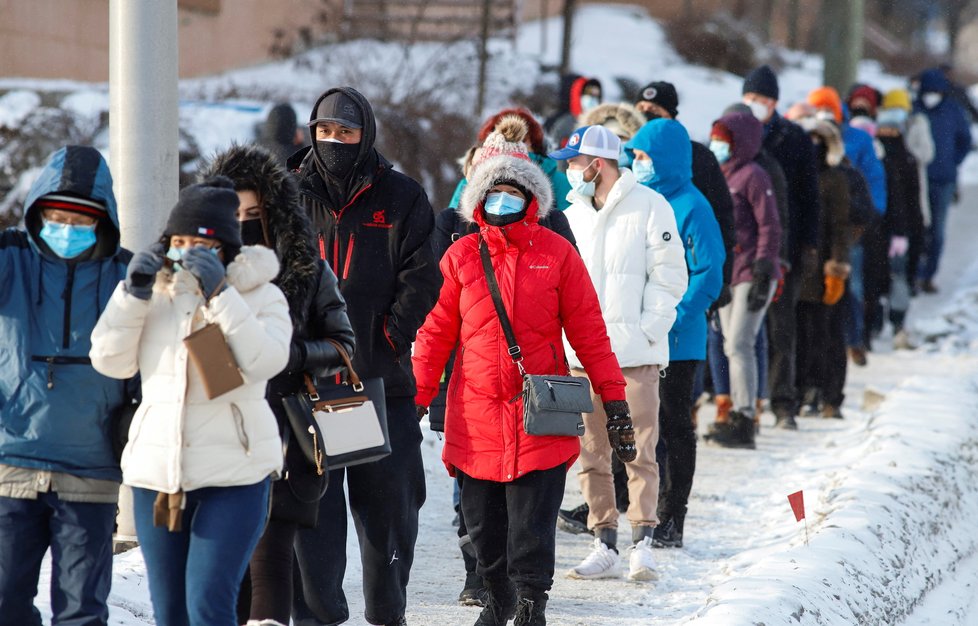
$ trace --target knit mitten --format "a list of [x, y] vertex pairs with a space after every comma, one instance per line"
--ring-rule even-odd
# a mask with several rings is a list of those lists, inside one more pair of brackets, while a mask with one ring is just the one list
[[611, 401], [603, 404], [607, 417], [607, 430], [610, 444], [613, 450], [620, 460], [627, 463], [635, 460], [637, 456], [634, 429], [627, 401]]

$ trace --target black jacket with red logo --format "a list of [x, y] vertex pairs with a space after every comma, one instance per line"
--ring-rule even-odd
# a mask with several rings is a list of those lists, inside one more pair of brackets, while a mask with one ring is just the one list
[[[312, 220], [320, 253], [337, 276], [356, 338], [354, 366], [361, 377], [384, 377], [387, 396], [412, 398], [416, 392], [409, 350], [416, 334], [438, 298], [442, 279], [429, 239], [434, 227], [434, 214], [425, 192], [417, 182], [394, 169], [373, 147], [374, 130], [373, 115], [365, 99], [351, 88], [343, 90], [361, 104], [365, 121], [361, 155], [353, 174], [340, 189], [326, 180], [316, 162], [315, 150], [306, 147], [289, 159], [289, 166], [298, 176], [302, 201]], [[341, 206], [337, 198], [346, 199]]]

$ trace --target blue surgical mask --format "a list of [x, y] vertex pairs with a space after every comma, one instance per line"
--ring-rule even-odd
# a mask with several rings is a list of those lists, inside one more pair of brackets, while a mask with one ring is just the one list
[[649, 158], [644, 160], [635, 160], [632, 164], [632, 170], [638, 183], [643, 184], [649, 183], [655, 177], [655, 171], [653, 163]]
[[523, 199], [505, 192], [494, 192], [487, 195], [484, 205], [484, 209], [487, 214], [502, 216], [513, 215], [518, 214], [523, 211], [525, 203]]
[[586, 171], [593, 165], [594, 160], [587, 167], [581, 170], [573, 169], [568, 169], [566, 173], [568, 181], [575, 193], [584, 197], [594, 197], [596, 188], [596, 180], [585, 181], [584, 176]]
[[600, 105], [600, 99], [596, 96], [587, 94], [580, 96], [580, 103], [582, 111], [586, 112]]
[[727, 162], [731, 156], [730, 144], [728, 142], [717, 140], [711, 140], [709, 147], [717, 159], [720, 164]]
[[87, 225], [73, 225], [47, 221], [42, 218], [43, 226], [39, 233], [40, 237], [55, 254], [62, 258], [67, 259], [75, 258], [93, 246], [97, 242], [96, 229], [97, 224]]
[[[173, 268], [174, 272], [180, 271], [182, 268], [180, 262], [189, 248], [171, 247], [167, 250], [166, 258], [173, 261]], [[203, 246], [199, 246], [217, 256], [220, 249], [219, 247], [209, 248], [203, 248]]]
[[888, 108], [880, 110], [877, 116], [878, 125], [882, 127], [884, 126], [902, 129], [905, 125], [908, 118], [908, 112], [900, 108]]

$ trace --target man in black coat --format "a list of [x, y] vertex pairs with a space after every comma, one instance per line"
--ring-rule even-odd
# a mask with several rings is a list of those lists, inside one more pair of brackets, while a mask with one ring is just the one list
[[[707, 146], [692, 140], [692, 183], [705, 196], [712, 207], [720, 228], [726, 254], [723, 272], [724, 282], [720, 297], [714, 302], [713, 309], [719, 309], [731, 301], [729, 287], [734, 256], [733, 251], [735, 240], [733, 210], [733, 201], [725, 178], [716, 158]], [[673, 83], [658, 81], [649, 83], [639, 91], [635, 106], [650, 121], [658, 118], [675, 119], [678, 115], [678, 95]]]
[[778, 80], [772, 69], [765, 65], [753, 71], [746, 77], [743, 88], [743, 101], [764, 125], [764, 149], [776, 159], [781, 166], [787, 183], [787, 222], [782, 229], [788, 240], [788, 260], [781, 293], [767, 311], [769, 343], [769, 388], [771, 405], [777, 419], [777, 427], [795, 429], [798, 406], [795, 384], [796, 370], [796, 308], [800, 296], [801, 278], [807, 273], [805, 269], [818, 262], [819, 191], [816, 156], [811, 139], [801, 127], [781, 117], [775, 109], [779, 95]]
[[420, 449], [422, 437], [414, 403], [416, 391], [409, 352], [417, 331], [437, 299], [442, 279], [429, 242], [435, 215], [420, 184], [399, 172], [375, 149], [376, 124], [370, 103], [356, 90], [346, 87], [327, 90], [313, 108], [309, 123], [314, 142], [288, 159], [298, 178], [302, 201], [312, 220], [320, 254], [332, 267], [347, 305], [357, 344], [354, 366], [361, 378], [384, 378], [391, 455], [380, 461], [332, 471], [327, 491], [321, 502], [318, 528], [299, 532], [295, 547], [303, 584], [296, 586], [293, 616], [295, 623], [342, 623], [350, 617], [342, 586], [346, 561], [347, 512], [343, 484], [346, 477], [363, 563], [365, 618], [371, 624], [404, 624], [406, 592], [418, 529], [418, 512], [425, 499], [425, 480]]

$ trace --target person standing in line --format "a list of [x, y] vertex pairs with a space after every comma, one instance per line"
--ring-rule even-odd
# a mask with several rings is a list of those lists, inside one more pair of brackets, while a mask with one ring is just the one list
[[328, 490], [321, 501], [317, 528], [298, 531], [295, 551], [302, 583], [296, 585], [292, 616], [296, 624], [341, 623], [349, 619], [349, 609], [342, 586], [346, 567], [347, 505], [346, 485], [360, 546], [366, 621], [371, 624], [399, 626], [406, 623], [407, 589], [418, 531], [418, 513], [425, 499], [425, 479], [421, 451], [422, 433], [414, 402], [416, 391], [410, 360], [411, 343], [437, 298], [441, 279], [430, 241], [435, 216], [423, 188], [415, 181], [394, 169], [375, 147], [376, 123], [369, 101], [352, 87], [327, 89], [313, 107], [308, 125], [314, 134], [314, 145], [294, 154], [288, 164], [298, 178], [301, 202], [311, 219], [320, 255], [336, 274], [356, 337], [355, 371], [363, 378], [383, 377], [391, 454], [379, 461], [331, 471]]
[[[659, 522], [657, 511], [659, 476], [655, 453], [659, 435], [659, 371], [669, 365], [669, 331], [676, 319], [676, 308], [686, 290], [688, 279], [682, 244], [672, 207], [660, 194], [639, 184], [635, 172], [619, 168], [620, 139], [604, 126], [589, 126], [574, 131], [565, 149], [551, 154], [553, 158], [568, 161], [568, 178], [572, 185], [571, 206], [565, 211], [599, 298], [611, 341], [627, 384], [625, 392], [632, 410], [638, 454], [634, 462], [627, 464], [629, 497], [627, 517], [632, 527], [628, 577], [632, 580], [648, 580], [656, 576], [651, 534]], [[612, 450], [601, 429], [610, 416], [596, 400], [594, 413], [585, 414], [585, 434], [582, 441], [580, 483], [589, 509], [588, 526], [595, 536], [591, 553], [567, 575], [579, 579], [610, 578], [622, 575], [617, 541], [619, 513], [617, 509], [611, 466]], [[567, 353], [572, 369], [579, 372], [584, 362], [569, 345]]]
[[49, 547], [52, 551], [51, 604], [54, 624], [107, 625], [109, 616], [107, 601], [111, 585], [112, 539], [121, 475], [115, 449], [117, 419], [137, 394], [138, 379], [123, 381], [106, 377], [93, 368], [89, 356], [91, 333], [116, 284], [124, 277], [132, 254], [121, 247], [117, 208], [109, 167], [98, 151], [91, 147], [67, 146], [52, 154], [28, 193], [24, 208], [25, 228], [0, 231], [0, 472], [0, 626], [41, 625], [40, 612], [34, 607], [42, 561]]
[[961, 105], [950, 96], [951, 85], [944, 74], [938, 69], [930, 69], [921, 74], [919, 95], [915, 105], [915, 111], [924, 114], [929, 121], [935, 147], [934, 157], [927, 169], [927, 179], [931, 220], [926, 237], [924, 260], [917, 277], [920, 290], [928, 294], [937, 293], [937, 288], [934, 282], [943, 252], [948, 211], [957, 193], [958, 170], [972, 148], [972, 141], [970, 128]]
[[296, 182], [270, 152], [261, 147], [235, 145], [216, 156], [201, 169], [200, 179], [224, 175], [232, 181], [239, 200], [238, 213], [242, 242], [245, 246], [263, 246], [275, 251], [282, 269], [273, 282], [285, 294], [293, 327], [288, 364], [283, 372], [270, 381], [266, 397], [276, 417], [286, 451], [284, 476], [272, 484], [272, 501], [269, 522], [251, 559], [238, 602], [239, 623], [264, 626], [289, 624], [293, 595], [293, 543], [298, 528], [315, 528], [319, 509], [319, 498], [328, 477], [304, 457], [296, 438], [306, 434], [293, 432], [282, 404], [282, 398], [304, 391], [304, 374], [323, 377], [336, 373], [343, 365], [343, 359], [329, 339], [338, 342], [350, 355], [354, 354], [354, 336], [334, 274], [315, 252], [309, 218], [300, 205]]
[[801, 285], [801, 275], [810, 273], [817, 265], [819, 211], [817, 167], [813, 145], [805, 131], [779, 114], [776, 109], [780, 94], [777, 76], [769, 66], [765, 65], [750, 72], [743, 83], [742, 100], [763, 125], [763, 148], [780, 163], [787, 183], [787, 223], [782, 224], [782, 236], [788, 239], [787, 249], [790, 256], [790, 265], [782, 264], [780, 272], [784, 279], [779, 298], [769, 306], [767, 316], [769, 347], [768, 387], [772, 411], [780, 424], [789, 429], [798, 413], [797, 392], [795, 387], [797, 346], [796, 311]]
[[722, 289], [725, 260], [724, 244], [717, 221], [707, 200], [692, 183], [692, 145], [684, 127], [676, 120], [659, 119], [648, 122], [624, 147], [634, 154], [633, 168], [638, 182], [662, 194], [674, 209], [679, 234], [685, 247], [685, 260], [688, 272], [688, 287], [678, 305], [676, 320], [669, 333], [670, 362], [660, 383], [660, 439], [665, 449], [660, 462], [660, 488], [657, 514], [661, 523], [653, 530], [652, 544], [656, 547], [682, 547], [685, 517], [695, 469], [696, 453], [696, 435], [692, 420], [694, 379], [697, 368], [706, 358], [707, 332], [707, 314]]
[[[236, 216], [239, 200], [229, 179], [217, 177], [183, 188], [159, 242], [134, 256], [124, 282], [119, 283], [93, 332], [90, 354], [94, 368], [108, 376], [123, 379], [141, 372], [143, 400], [131, 424], [121, 464], [125, 483], [133, 488], [135, 526], [145, 562], [156, 623], [165, 626], [237, 626], [236, 602], [247, 565], [267, 520], [271, 480], [278, 478], [283, 466], [282, 444], [275, 418], [265, 398], [267, 382], [287, 366], [292, 329], [287, 303], [280, 289], [271, 283], [281, 269], [273, 251], [261, 246], [243, 246]], [[240, 385], [212, 399], [204, 375], [193, 361], [185, 338], [206, 327], [218, 329], [243, 379]]]
[[[464, 236], [452, 245], [441, 261], [444, 282], [439, 299], [418, 334], [412, 363], [418, 383], [417, 412], [422, 416], [436, 394], [449, 354], [457, 348], [457, 357], [448, 397], [443, 460], [450, 474], [461, 477], [461, 505], [488, 594], [475, 626], [505, 626], [511, 618], [515, 626], [544, 626], [555, 566], [555, 526], [567, 472], [581, 450], [577, 436], [531, 436], [523, 426], [523, 404], [512, 400], [522, 392], [522, 372], [568, 374], [562, 332], [576, 350], [608, 419], [600, 425], [601, 435], [625, 462], [635, 461], [636, 445], [622, 373], [608, 338], [598, 299], [580, 256], [564, 238], [539, 226], [538, 221], [552, 210], [551, 185], [541, 169], [529, 160], [524, 142], [526, 123], [517, 116], [503, 118], [482, 147], [483, 161], [474, 167], [459, 210], [463, 218], [479, 223], [479, 233]], [[489, 287], [489, 270], [496, 278], [500, 300], [521, 351], [520, 368], [513, 360]]]
[[[757, 379], [756, 340], [765, 312], [773, 297], [778, 280], [782, 277], [779, 261], [782, 233], [773, 189], [768, 174], [753, 161], [763, 141], [763, 128], [754, 115], [734, 113], [724, 116], [714, 123], [711, 133], [711, 147], [720, 162], [734, 197], [737, 244], [734, 263], [732, 303], [719, 310], [720, 324], [724, 339], [723, 351], [729, 362], [732, 407], [728, 420], [715, 421], [707, 435], [708, 440], [725, 447], [754, 448]], [[711, 367], [717, 367], [717, 359], [711, 359]]]

